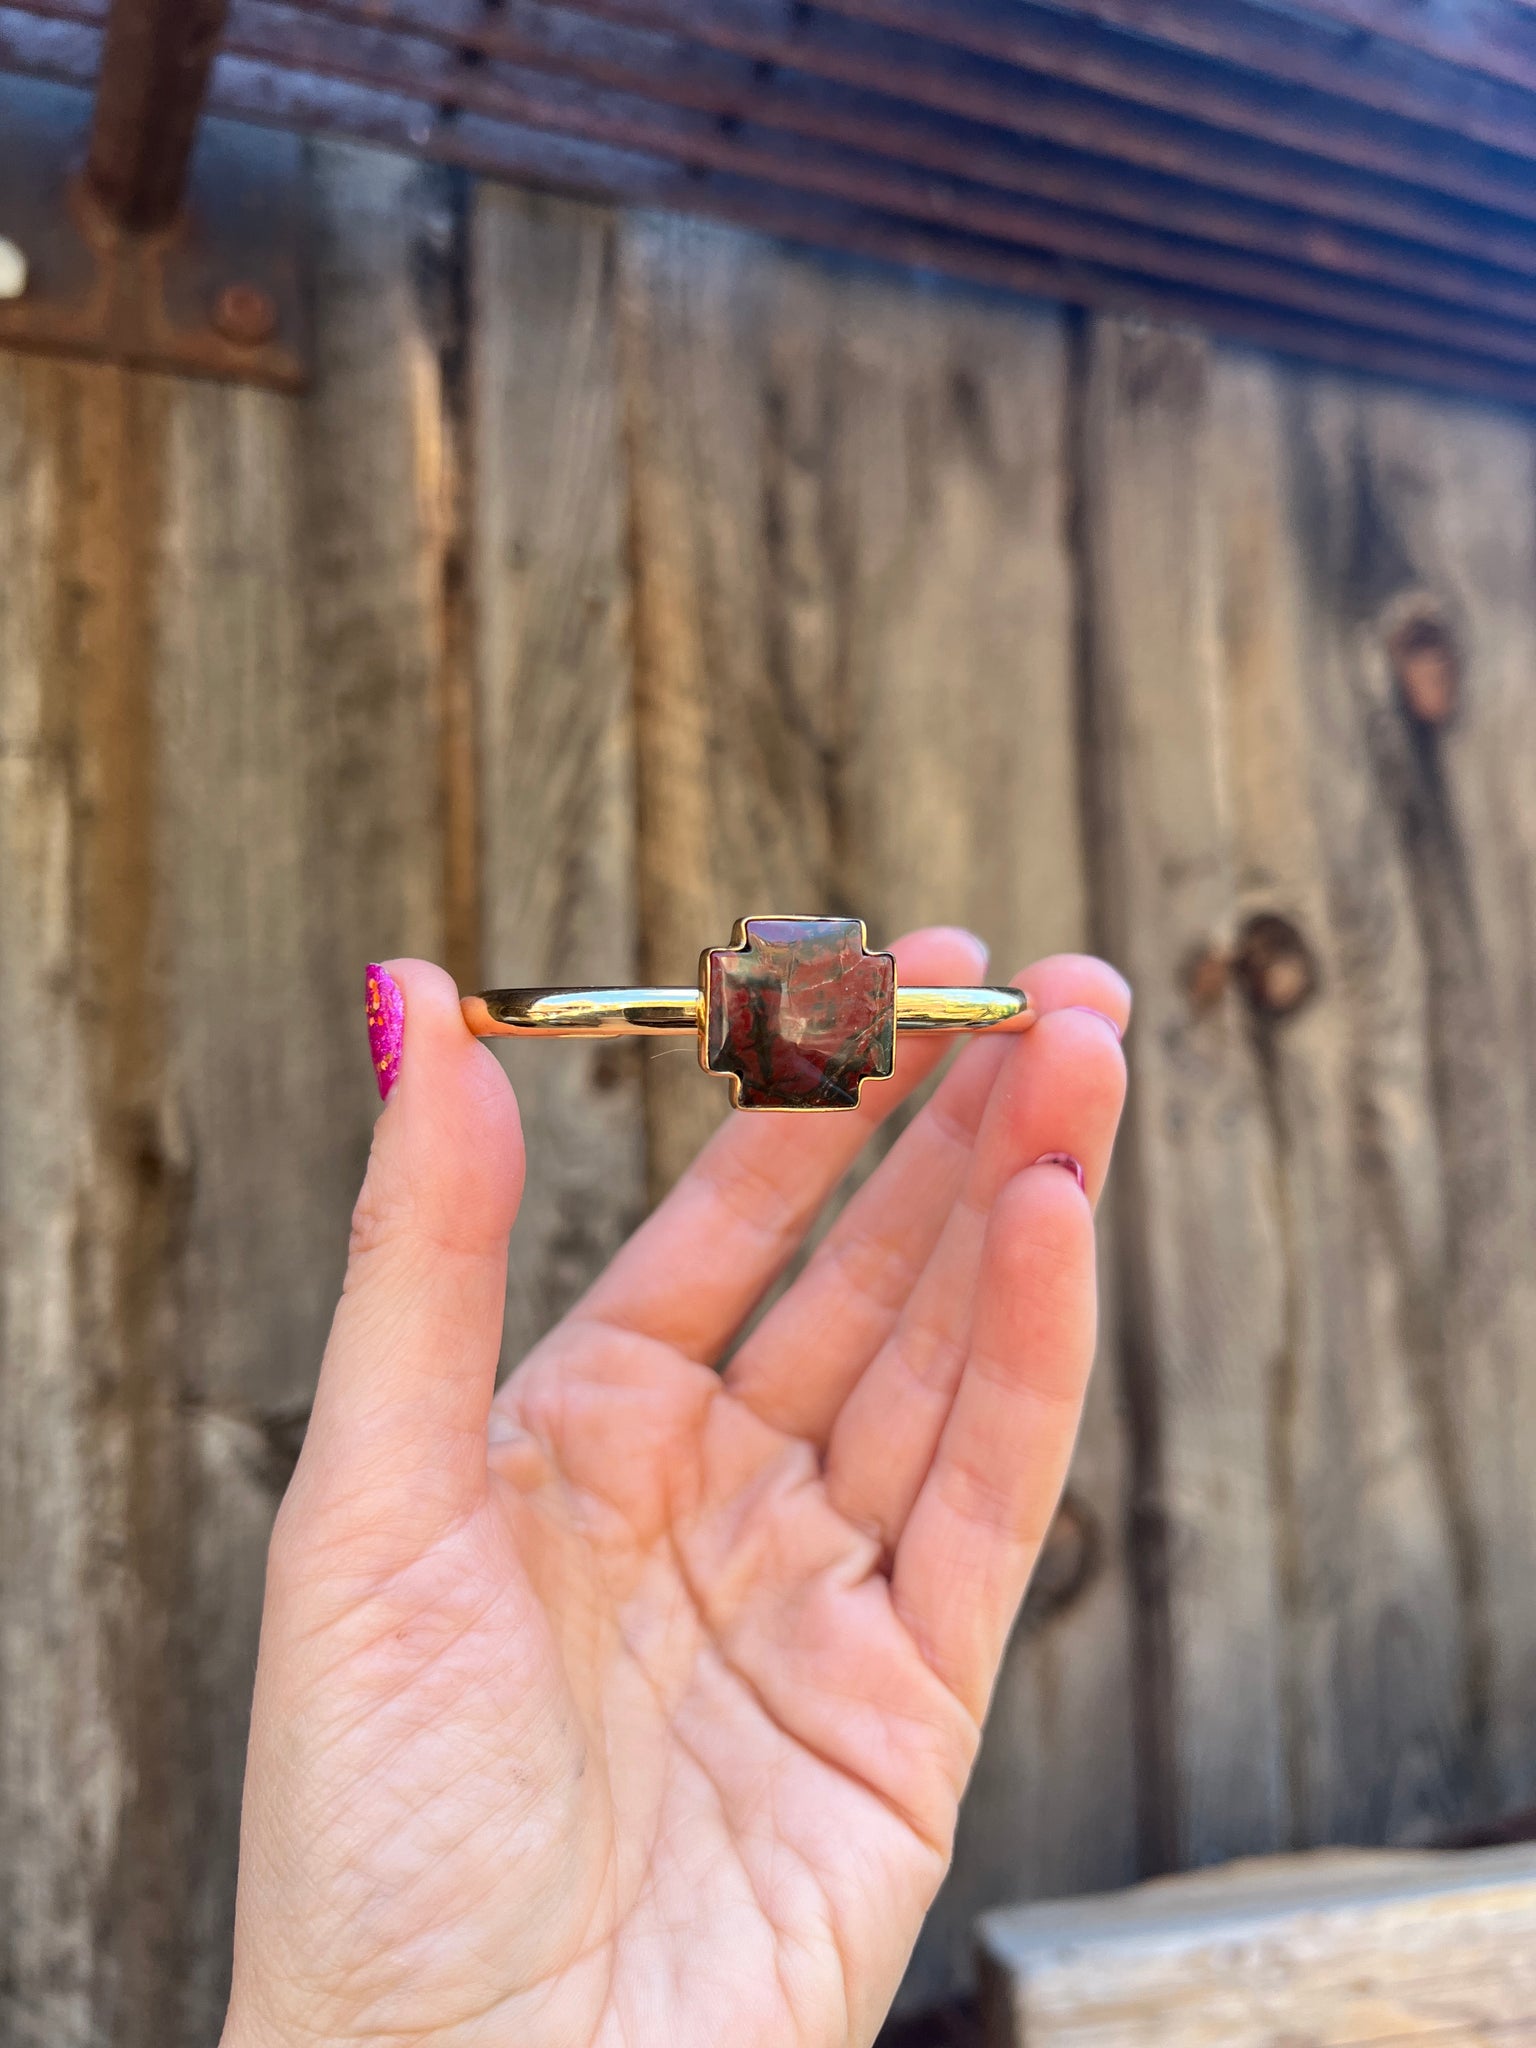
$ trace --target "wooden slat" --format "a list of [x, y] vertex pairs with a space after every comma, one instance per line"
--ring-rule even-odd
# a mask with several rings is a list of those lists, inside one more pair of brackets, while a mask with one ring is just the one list
[[377, 1107], [357, 1016], [364, 962], [406, 951], [442, 957], [446, 936], [441, 738], [443, 449], [436, 326], [417, 284], [444, 226], [439, 174], [327, 144], [315, 152], [310, 204], [316, 302], [316, 386], [302, 406], [260, 393], [184, 388], [172, 445], [177, 487], [161, 580], [162, 648], [158, 688], [166, 763], [162, 794], [177, 1025], [172, 1041], [180, 1109], [197, 1166], [187, 1242], [192, 1397], [207, 1416], [196, 1441], [197, 1539], [189, 1565], [196, 1627], [183, 1651], [197, 1708], [188, 1894], [197, 1965], [189, 2000], [188, 2039], [208, 2038], [221, 2005], [230, 1921], [238, 1789], [267, 1524], [297, 1444], [345, 1255], [345, 1228]]
[[[1267, 1371], [1270, 1470], [1283, 1645], [1281, 1680], [1292, 1843], [1423, 1838], [1477, 1809], [1479, 1791], [1471, 1647], [1457, 1493], [1445, 1487], [1447, 1361], [1424, 1351], [1427, 1269], [1383, 1208], [1368, 1132], [1401, 1131], [1403, 1166], [1427, 1187], [1435, 1177], [1430, 1120], [1424, 1114], [1423, 966], [1412, 944], [1412, 891], [1370, 767], [1371, 714], [1351, 686], [1348, 663], [1359, 632], [1336, 578], [1350, 556], [1358, 397], [1347, 385], [1312, 373], [1285, 374], [1259, 358], [1219, 358], [1210, 391], [1212, 525], [1220, 596], [1222, 699], [1241, 920], [1282, 917], [1313, 958], [1318, 990], [1292, 1014], [1251, 1013], [1251, 1053], [1264, 1107], [1273, 1197], [1285, 1268], [1284, 1339]], [[1240, 980], [1226, 1000], [1247, 1009]]]
[[[1072, 586], [1066, 555], [1066, 361], [1057, 318], [949, 292], [915, 292], [700, 226], [644, 219], [626, 227], [623, 253], [625, 362], [634, 502], [642, 879], [649, 979], [687, 977], [700, 948], [752, 909], [850, 909], [866, 916], [877, 939], [920, 921], [970, 921], [989, 941], [1004, 973], [1040, 951], [1083, 943], [1086, 921], [1072, 701]], [[1133, 1866], [1127, 1603], [1121, 1546], [1119, 1426], [1109, 1376], [1100, 1381], [1075, 1478], [1077, 1527], [1092, 1558], [1077, 1584], [1078, 1534], [1064, 1529], [1055, 1557], [1070, 1583], [1026, 1624], [1009, 1659], [951, 1884], [920, 1949], [905, 1995], [909, 2005], [946, 1991], [970, 1971], [968, 1920], [978, 1904], [1020, 1889], [1050, 1891], [1124, 1878]], [[646, 1065], [658, 1181], [672, 1177], [722, 1108], [685, 1051]]]
[[1239, 885], [1219, 698], [1219, 611], [1213, 556], [1208, 348], [1194, 337], [1097, 321], [1089, 338], [1082, 476], [1095, 802], [1102, 853], [1106, 942], [1137, 988], [1130, 1100], [1117, 1172], [1122, 1334], [1139, 1467], [1133, 1484], [1142, 1603], [1138, 1669], [1144, 1856], [1153, 1869], [1274, 1845], [1287, 1837], [1278, 1580], [1269, 1456], [1269, 1379], [1286, 1339], [1282, 1246], [1273, 1204], [1263, 1105], [1239, 1019], [1228, 1006], [1195, 1009], [1185, 979], [1192, 962], [1231, 940]]
[[[614, 330], [615, 229], [608, 211], [487, 188], [476, 195], [473, 249], [473, 475], [486, 979], [495, 984], [632, 984], [637, 978], [633, 724], [623, 453]], [[639, 1043], [502, 1047], [520, 1097], [529, 1175], [512, 1251], [505, 1352], [513, 1363], [592, 1279], [644, 1209], [645, 1184]]]
[[[154, 1944], [174, 1941], [179, 1840], [157, 1823], [184, 1720], [154, 1674], [169, 1595], [167, 1566], [184, 1540], [186, 1503], [175, 1460], [181, 1431], [162, 1376], [176, 1316], [159, 1258], [183, 1179], [169, 1155], [158, 1044], [164, 991], [148, 928], [153, 889], [147, 848], [150, 638], [144, 591], [160, 490], [165, 394], [117, 376], [7, 360], [0, 367], [0, 512], [8, 571], [0, 604], [0, 773], [4, 779], [3, 1035], [0, 1039], [4, 1240], [0, 1532], [4, 1716], [0, 1771], [4, 1863], [0, 2026], [22, 2048], [116, 2037], [136, 2046], [152, 2037], [145, 1981]], [[134, 518], [114, 483], [129, 461], [137, 468]]]
[[1533, 261], [1531, 236], [1517, 226], [1334, 166], [1318, 166], [1296, 153], [1248, 143], [1238, 148], [1193, 122], [1014, 71], [1009, 73], [963, 53], [818, 12], [789, 21], [782, 10], [767, 14], [751, 0], [715, 0], [704, 10], [685, 0], [569, 0], [572, 9], [610, 21], [688, 34], [700, 44], [844, 85], [867, 88], [892, 98], [1081, 153], [1089, 160], [1120, 162], [1210, 192], [1239, 194], [1264, 203], [1462, 253], [1527, 274]]
[[0, 593], [0, 959], [0, 1399], [0, 1691], [0, 1789], [9, 1851], [0, 1862], [1, 1981], [26, 1988], [8, 1996], [7, 2029], [21, 2048], [80, 2036], [91, 1969], [93, 1899], [110, 1852], [94, 1815], [112, 1793], [118, 1765], [98, 1616], [88, 1597], [91, 1460], [72, 1369], [77, 1339], [72, 1266], [89, 1171], [77, 1136], [86, 1098], [85, 1056], [77, 1006], [58, 1000], [73, 971], [76, 935], [71, 886], [74, 829], [67, 725], [44, 658], [53, 632], [53, 544], [59, 518], [58, 475], [32, 425], [53, 372], [0, 367], [0, 545], [9, 569]]
[[[1476, 77], [1443, 61], [1444, 37], [1434, 58], [1411, 46], [1360, 37], [1352, 27], [1305, 8], [1284, 12], [1267, 5], [1228, 4], [1228, 0], [1043, 0], [1043, 4], [1096, 25], [1127, 31], [1251, 73], [1278, 86], [1294, 86], [1452, 133], [1468, 140], [1525, 157], [1536, 143], [1536, 106], [1510, 85], [1511, 69], [1502, 59], [1494, 76]], [[1424, 19], [1409, 9], [1398, 9], [1405, 20]]]
[[[1528, 697], [1536, 656], [1536, 596], [1529, 567], [1536, 540], [1536, 450], [1524, 423], [1374, 392], [1314, 417], [1299, 447], [1309, 460], [1314, 605], [1328, 636], [1358, 780], [1333, 789], [1332, 887], [1357, 936], [1358, 1043], [1378, 1049], [1361, 1066], [1370, 1087], [1354, 1119], [1370, 1140], [1360, 1171], [1401, 1268], [1398, 1325], [1453, 1547], [1467, 1660], [1465, 1716], [1455, 1753], [1457, 1815], [1474, 1819], [1529, 1802], [1536, 1783], [1529, 1743], [1536, 1650], [1536, 1525], [1524, 1467], [1536, 1420], [1528, 1368], [1536, 1326], [1529, 1269], [1536, 1153], [1530, 1094], [1533, 840], [1528, 812], [1534, 762]], [[1386, 646], [1405, 606], [1437, 611], [1462, 672], [1464, 708], [1452, 726], [1425, 732], [1405, 718]], [[1367, 835], [1359, 821], [1363, 800], [1375, 813]]]
[[[1255, 77], [1274, 87], [1297, 87], [1336, 102], [1338, 119], [1358, 107], [1518, 156], [1536, 154], [1536, 106], [1526, 94], [1377, 41], [1362, 49], [1359, 38], [1328, 23], [1281, 16], [1265, 5], [1222, 5], [1220, 0], [1037, 0], [1044, 8], [1095, 29], [1133, 36], [1218, 65], [1245, 84]], [[298, 0], [302, 10], [366, 31], [404, 27], [450, 46], [530, 62], [532, 48], [577, 76], [586, 66], [612, 64], [643, 72], [663, 100], [676, 91], [714, 90], [717, 109], [763, 118], [788, 81], [775, 76], [744, 79], [729, 90], [729, 106], [718, 97], [722, 74], [710, 62], [711, 39], [717, 29], [768, 38], [780, 33], [781, 62], [792, 72], [803, 35], [779, 8], [717, 4], [703, 9], [696, 0], [586, 0], [551, 8], [539, 0], [510, 0], [490, 22], [472, 0], [386, 0], [370, 7], [361, 0]], [[581, 15], [602, 15], [607, 9], [618, 31], [594, 29]], [[657, 30], [668, 40], [645, 42], [623, 33], [628, 28]], [[901, 62], [903, 42], [890, 39], [891, 58]]]
[[[951, 45], [1110, 99], [1119, 99], [1253, 141], [1371, 175], [1431, 189], [1471, 205], [1536, 218], [1536, 195], [1522, 166], [1500, 155], [1461, 146], [1449, 136], [1410, 128], [1360, 109], [1349, 119], [1324, 99], [1298, 92], [1276, 93], [1268, 81], [1186, 60], [1174, 52], [1100, 33], [1080, 33], [1078, 25], [1027, 5], [989, 5], [986, 0], [822, 0], [829, 11], [882, 28]], [[1393, 0], [1363, 0], [1378, 12]]]
[[1417, 51], [1443, 62], [1497, 81], [1536, 91], [1536, 36], [1523, 0], [1511, 5], [1495, 0], [1458, 0], [1458, 4], [1427, 9], [1403, 4], [1403, 0], [1303, 0], [1304, 11]]
[[[366, 957], [442, 946], [441, 817], [437, 747], [438, 595], [429, 507], [436, 434], [426, 431], [433, 363], [413, 288], [422, 172], [327, 150], [314, 176], [322, 374], [303, 408], [275, 396], [5, 359], [0, 418], [19, 489], [4, 493], [8, 557], [6, 830], [23, 838], [3, 976], [17, 1025], [0, 1055], [7, 1093], [6, 1169], [24, 1176], [7, 1206], [5, 1363], [11, 1447], [0, 1550], [5, 1562], [4, 1935], [0, 2032], [20, 2044], [189, 2043], [217, 2035], [227, 1966], [240, 1770], [267, 1526], [289, 1468], [329, 1317], [374, 1108], [358, 1005]], [[17, 1243], [8, 1218], [36, 1216]]]
[[987, 2048], [1143, 2048], [1173, 2040], [1188, 2048], [1270, 2048], [1279, 2041], [1306, 2042], [1320, 2048], [1392, 2048], [1428, 2040], [1442, 2048], [1479, 2048], [1528, 2039], [1536, 2022], [1536, 1971], [1531, 1960], [1536, 1918], [1536, 1852], [1523, 1845], [1465, 1856], [1331, 1852], [1235, 1864], [1219, 1871], [1165, 1880], [1127, 1892], [989, 1916], [982, 1927], [988, 1989]]
[[[1150, 1506], [1143, 1787], [1152, 1857], [1180, 1862], [1245, 1845], [1424, 1836], [1528, 1802], [1535, 1534], [1519, 1449], [1536, 1430], [1521, 1364], [1532, 1346], [1532, 1297], [1523, 1271], [1535, 1174], [1528, 1103], [1531, 837], [1519, 792], [1532, 786], [1527, 690], [1536, 656], [1534, 450], [1525, 424], [1211, 351], [1205, 343], [1099, 328], [1090, 382], [1085, 476], [1091, 647], [1110, 847], [1109, 904], [1141, 973], [1127, 1160], [1123, 1278], [1143, 1495]], [[1465, 672], [1465, 714], [1428, 735], [1403, 715], [1388, 649], [1415, 605], [1442, 619]], [[1314, 960], [1318, 994], [1292, 1016], [1251, 1010], [1238, 972], [1220, 993], [1221, 959], [1257, 915], [1287, 919]], [[1195, 1002], [1181, 971], [1201, 953], [1215, 979]]]
[[[633, 547], [644, 980], [665, 984], [693, 980], [701, 947], [727, 940], [734, 917], [755, 912], [833, 912], [849, 907], [837, 864], [827, 759], [836, 742], [838, 707], [829, 670], [828, 561], [786, 552], [803, 544], [799, 500], [819, 501], [821, 470], [804, 441], [800, 410], [817, 402], [818, 276], [730, 233], [640, 217], [625, 226], [620, 255]], [[693, 1048], [654, 1051], [644, 1064], [654, 1192], [669, 1186], [725, 1111], [725, 1093], [700, 1077]]]

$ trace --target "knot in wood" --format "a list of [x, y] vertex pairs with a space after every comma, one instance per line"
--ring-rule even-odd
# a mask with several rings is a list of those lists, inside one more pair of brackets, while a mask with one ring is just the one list
[[1385, 645], [1401, 705], [1410, 718], [1422, 726], [1434, 728], [1449, 723], [1459, 708], [1462, 689], [1462, 662], [1456, 636], [1445, 606], [1431, 594], [1414, 591], [1394, 602], [1383, 623]]
[[1261, 1015], [1277, 1017], [1293, 1014], [1314, 994], [1318, 983], [1318, 971], [1314, 953], [1298, 929], [1286, 918], [1274, 913], [1260, 913], [1250, 918], [1240, 931], [1232, 956], [1232, 969], [1252, 1009]]
[[1231, 956], [1224, 947], [1209, 945], [1198, 950], [1187, 959], [1183, 973], [1184, 984], [1192, 1007], [1200, 1014], [1211, 1010], [1222, 1000], [1231, 979]]
[[1102, 1557], [1102, 1538], [1097, 1518], [1081, 1497], [1069, 1489], [1063, 1496], [1039, 1554], [1027, 1601], [1027, 1615], [1037, 1624], [1056, 1617], [1077, 1602], [1097, 1575]]

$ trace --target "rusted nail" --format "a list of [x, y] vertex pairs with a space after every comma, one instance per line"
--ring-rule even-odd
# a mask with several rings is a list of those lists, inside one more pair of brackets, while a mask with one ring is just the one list
[[1232, 957], [1232, 968], [1254, 1011], [1275, 1017], [1293, 1014], [1314, 994], [1318, 981], [1317, 963], [1310, 947], [1295, 926], [1283, 916], [1263, 912], [1250, 918], [1240, 932]]
[[1192, 1006], [1199, 1012], [1209, 1011], [1220, 1002], [1230, 981], [1231, 962], [1228, 953], [1213, 945], [1197, 952], [1185, 963], [1184, 982]]
[[242, 282], [225, 285], [215, 300], [212, 317], [215, 330], [226, 340], [240, 347], [257, 347], [272, 338], [277, 326], [277, 308], [271, 295], [258, 286]]
[[1411, 717], [1425, 727], [1443, 726], [1455, 716], [1461, 700], [1461, 660], [1456, 638], [1444, 606], [1430, 594], [1413, 592], [1391, 607], [1383, 624], [1387, 653], [1402, 704]]
[[19, 299], [25, 293], [28, 277], [28, 261], [20, 245], [0, 235], [0, 301]]

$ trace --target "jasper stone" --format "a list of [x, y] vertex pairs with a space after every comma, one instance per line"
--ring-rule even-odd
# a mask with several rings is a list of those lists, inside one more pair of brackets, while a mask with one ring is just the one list
[[749, 1109], [844, 1109], [856, 1107], [864, 1079], [889, 1077], [894, 1065], [896, 970], [892, 955], [866, 952], [859, 920], [764, 918], [746, 920], [743, 946], [708, 952], [706, 1067], [733, 1077], [736, 1106]]

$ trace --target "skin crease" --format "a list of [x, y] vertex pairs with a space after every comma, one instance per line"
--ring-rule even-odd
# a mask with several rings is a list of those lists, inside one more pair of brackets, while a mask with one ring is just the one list
[[[1123, 1096], [1126, 985], [1100, 962], [1059, 956], [1020, 975], [1043, 1015], [1025, 1037], [972, 1040], [803, 1271], [743, 1342], [737, 1333], [872, 1129], [949, 1047], [903, 1038], [896, 1076], [835, 1117], [729, 1117], [684, 1180], [494, 1398], [507, 1242], [524, 1175], [517, 1107], [498, 1063], [464, 1028], [449, 978], [422, 962], [388, 963], [405, 1009], [398, 1080], [381, 1115], [307, 1439], [271, 1545], [243, 1813], [233, 1986], [223, 2048], [422, 2043], [472, 2048], [830, 2048], [873, 2040], [942, 1874], [998, 1659], [1065, 1476], [1093, 1347], [1093, 1220]], [[905, 981], [976, 981], [985, 958], [968, 934], [934, 929], [896, 947]]]

